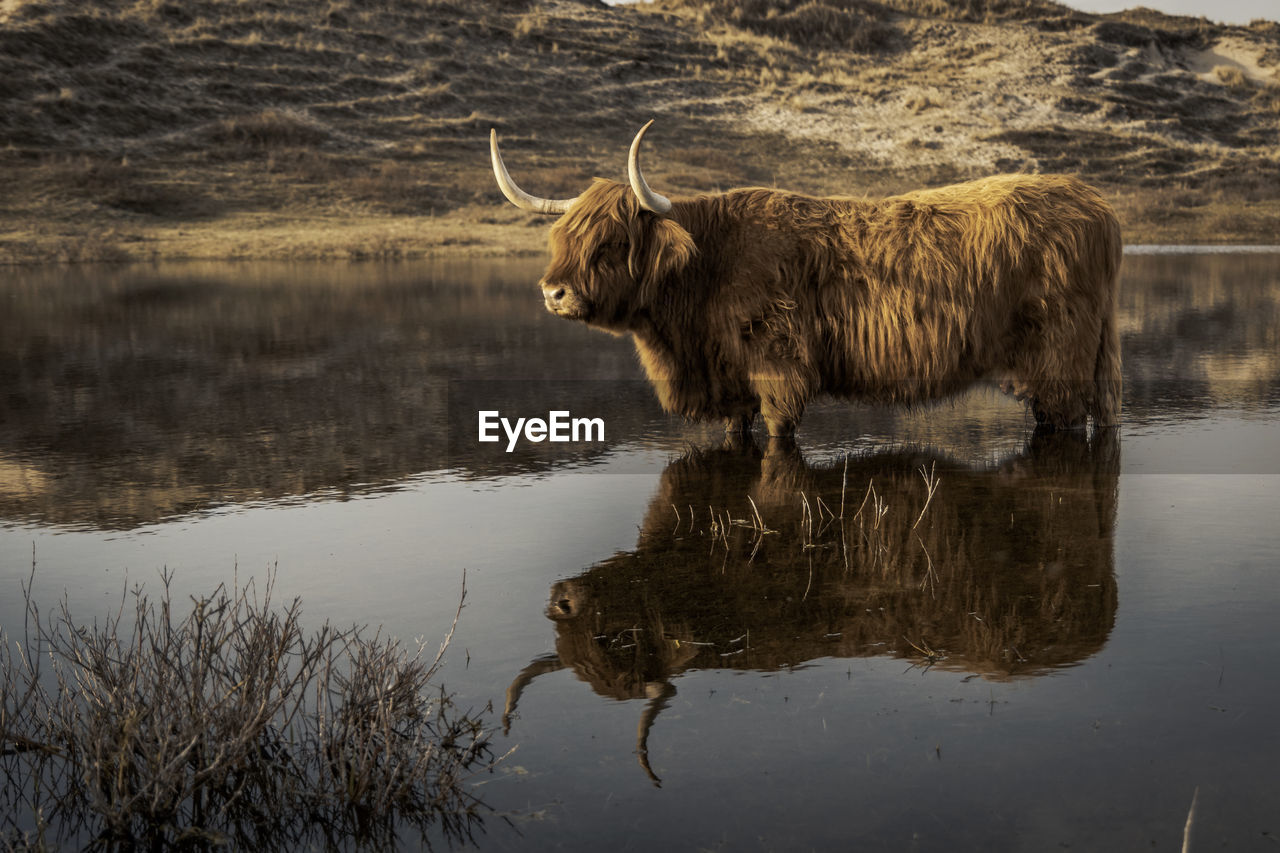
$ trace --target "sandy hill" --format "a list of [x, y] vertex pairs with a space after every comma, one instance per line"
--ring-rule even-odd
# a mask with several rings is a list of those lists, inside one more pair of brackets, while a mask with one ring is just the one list
[[242, 256], [400, 256], [442, 251], [479, 254], [537, 250], [545, 223], [506, 206], [487, 171], [487, 133], [497, 126], [515, 179], [539, 195], [574, 194], [594, 175], [622, 177], [626, 146], [642, 122], [656, 116], [648, 172], [656, 188], [671, 195], [759, 183], [821, 193], [877, 193], [1014, 170], [1073, 171], [1103, 186], [1120, 208], [1129, 241], [1280, 242], [1280, 23], [1261, 21], [1239, 28], [1140, 10], [1109, 16], [1082, 14], [1046, 0], [681, 0], [621, 6], [554, 0], [0, 0], [0, 260]]

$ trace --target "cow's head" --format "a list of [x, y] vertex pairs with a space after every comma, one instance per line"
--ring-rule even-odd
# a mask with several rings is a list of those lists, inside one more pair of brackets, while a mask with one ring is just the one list
[[545, 199], [528, 194], [513, 182], [499, 154], [496, 131], [491, 131], [491, 158], [498, 185], [513, 205], [533, 212], [562, 215], [550, 231], [551, 261], [540, 283], [546, 308], [556, 315], [614, 329], [625, 329], [636, 312], [653, 302], [662, 281], [685, 267], [697, 252], [691, 235], [672, 217], [673, 202], [649, 188], [639, 165], [640, 144], [652, 120], [637, 133], [629, 153], [629, 185], [598, 179], [582, 194], [572, 199]]

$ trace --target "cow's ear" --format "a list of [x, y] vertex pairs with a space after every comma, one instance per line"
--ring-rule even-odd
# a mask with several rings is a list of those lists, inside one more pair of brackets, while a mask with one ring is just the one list
[[640, 239], [632, 238], [629, 262], [630, 272], [644, 290], [648, 291], [668, 276], [683, 269], [698, 252], [692, 237], [681, 225], [665, 217], [653, 217], [648, 224], [647, 233]]

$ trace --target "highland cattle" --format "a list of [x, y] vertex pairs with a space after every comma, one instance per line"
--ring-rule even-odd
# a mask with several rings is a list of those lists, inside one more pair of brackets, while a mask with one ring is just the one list
[[598, 179], [576, 198], [553, 200], [529, 195], [511, 179], [491, 131], [491, 161], [500, 189], [522, 209], [561, 216], [550, 232], [551, 259], [540, 284], [548, 311], [632, 338], [643, 367], [665, 409], [693, 419], [724, 418], [730, 431], [746, 431], [759, 414], [770, 436], [792, 435], [809, 401], [822, 394], [875, 403], [915, 405], [953, 396], [985, 379], [1028, 403], [1037, 424], [1045, 429], [1117, 425], [1121, 406], [1121, 364], [1115, 310], [1122, 243], [1116, 215], [1096, 190], [1070, 175], [1008, 174], [880, 199], [821, 198], [773, 189], [753, 188], [672, 200], [650, 188], [640, 167], [640, 146], [652, 120], [638, 132], [630, 147], [627, 184]]

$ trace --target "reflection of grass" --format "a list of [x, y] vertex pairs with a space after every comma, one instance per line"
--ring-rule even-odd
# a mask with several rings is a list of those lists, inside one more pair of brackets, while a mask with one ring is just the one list
[[321, 841], [331, 845], [353, 839], [387, 848], [399, 829], [439, 830], [447, 839], [467, 839], [478, 824], [480, 803], [463, 787], [470, 770], [490, 764], [486, 733], [478, 719], [454, 709], [448, 696], [432, 685], [454, 627], [433, 656], [422, 642], [412, 649], [359, 628], [303, 631], [299, 599], [282, 608], [272, 606], [272, 577], [260, 594], [252, 582], [196, 599], [185, 617], [176, 612], [167, 574], [158, 601], [139, 588], [103, 623], [77, 624], [65, 600], [51, 617], [44, 618], [27, 587], [27, 636], [21, 644], [0, 645], [0, 764], [6, 777], [0, 838], [10, 845], [82, 842], [87, 835], [102, 844], [231, 844], [246, 849], [291, 849]]
[[[936, 462], [917, 469], [923, 482], [924, 495], [919, 511], [895, 511], [884, 493], [876, 488], [874, 479], [869, 479], [860, 499], [848, 492], [848, 460], [846, 456], [838, 502], [833, 495], [830, 504], [816, 493], [795, 492], [799, 510], [798, 522], [780, 524], [781, 530], [767, 527], [753, 497], [747, 496], [750, 512], [739, 518], [732, 511], [709, 506], [701, 514], [706, 520], [699, 529], [700, 513], [690, 505], [687, 517], [672, 503], [677, 520], [674, 537], [695, 533], [709, 537], [713, 549], [724, 549], [723, 571], [750, 546], [745, 564], [754, 563], [766, 535], [779, 534], [785, 548], [794, 540], [808, 564], [809, 578], [802, 599], [809, 596], [815, 576], [814, 553], [838, 554], [845, 575], [873, 573], [889, 585], [926, 591], [931, 599], [937, 599], [939, 579], [929, 548], [917, 530], [925, 519], [943, 480], [936, 471]], [[922, 636], [918, 643], [905, 636], [904, 641], [930, 665], [946, 659], [946, 653], [932, 648]]]
[[[856, 509], [848, 501], [847, 458], [836, 510], [815, 493], [812, 500], [803, 490], [797, 493], [800, 517], [793, 530], [799, 537], [801, 550], [822, 549], [839, 549], [846, 573], [854, 568], [850, 558], [850, 541], [860, 542], [874, 565], [881, 562], [891, 551], [889, 526], [884, 523], [892, 508], [885, 496], [876, 490], [874, 479], [869, 480]], [[705, 508], [705, 525], [699, 531], [700, 512], [691, 506], [687, 508], [688, 518], [672, 503], [677, 522], [673, 534], [699, 532], [710, 537], [713, 546], [732, 554], [734, 546], [731, 537], [739, 529], [747, 536], [751, 549], [747, 562], [753, 561], [765, 536], [781, 532], [766, 525], [754, 498], [746, 495], [750, 511], [744, 516], [726, 509], [709, 506]], [[941, 483], [935, 463], [928, 468], [919, 467], [925, 490], [924, 500], [910, 527], [901, 531], [901, 545], [909, 545], [913, 538], [929, 556], [919, 536], [911, 536], [924, 518]], [[928, 558], [929, 570], [922, 585], [930, 580], [932, 561]], [[846, 520], [846, 503], [850, 514]], [[783, 525], [790, 530], [794, 525]]]

